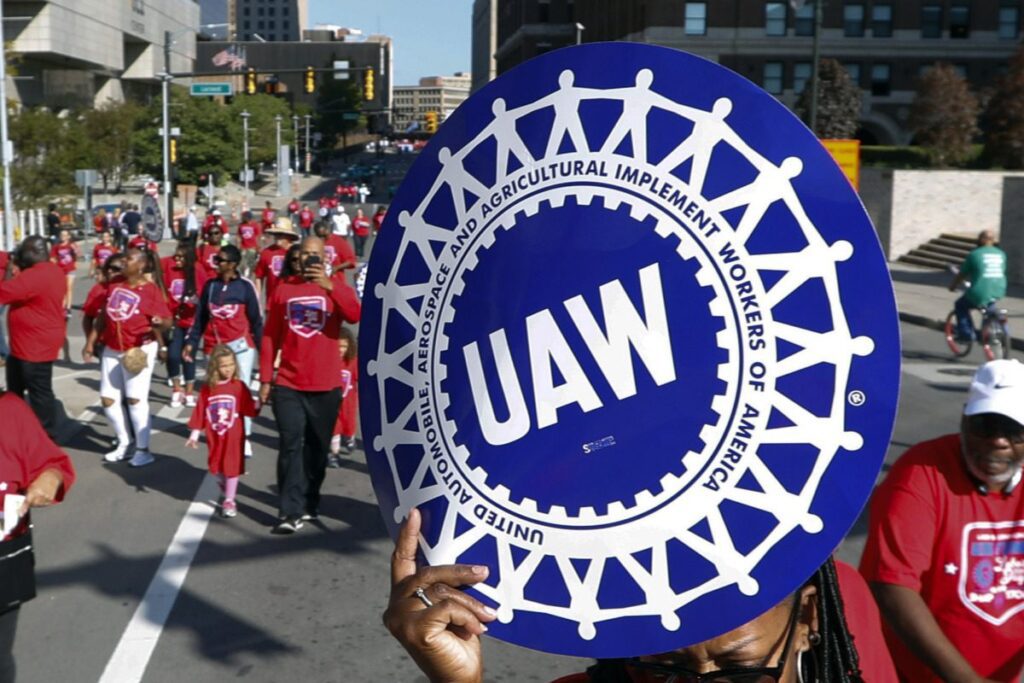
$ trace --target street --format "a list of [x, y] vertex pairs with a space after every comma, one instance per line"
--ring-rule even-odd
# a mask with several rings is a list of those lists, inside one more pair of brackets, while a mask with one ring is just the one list
[[[158, 462], [141, 470], [101, 462], [112, 435], [97, 408], [98, 378], [94, 367], [59, 362], [54, 385], [69, 414], [84, 422], [66, 444], [80, 477], [66, 503], [35, 514], [39, 598], [23, 607], [15, 650], [22, 681], [217, 681], [229, 676], [261, 681], [424, 680], [379, 620], [387, 599], [390, 544], [377, 509], [361, 449], [345, 458], [345, 468], [328, 472], [320, 518], [290, 538], [268, 533], [276, 517], [275, 480], [276, 434], [270, 409], [265, 407], [254, 427], [255, 456], [239, 490], [239, 517], [228, 521], [212, 515], [216, 490], [206, 476], [205, 451], [184, 449], [189, 408], [169, 408], [169, 390], [159, 369], [154, 384], [154, 434], [152, 446]], [[979, 357], [952, 362], [939, 332], [904, 324], [901, 411], [887, 457], [888, 464], [914, 442], [955, 429], [968, 380]], [[539, 654], [485, 638], [488, 681], [545, 681], [583, 668], [586, 662]], [[859, 559], [866, 529], [862, 518], [838, 552], [849, 563]], [[77, 311], [69, 329], [70, 351], [77, 359], [82, 342]], [[82, 276], [76, 286], [76, 301], [81, 301], [90, 282]]]

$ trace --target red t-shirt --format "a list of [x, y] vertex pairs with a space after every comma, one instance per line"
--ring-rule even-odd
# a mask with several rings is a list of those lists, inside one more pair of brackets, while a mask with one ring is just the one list
[[[83, 304], [83, 315], [92, 318], [96, 318], [101, 312], [106, 298], [106, 294], [109, 284], [104, 282], [98, 282], [91, 287]], [[123, 281], [122, 277], [117, 281]]]
[[[1018, 486], [1009, 496], [997, 493], [982, 496], [969, 477], [962, 459], [959, 435], [954, 434], [918, 444], [901, 456], [885, 479], [874, 491], [870, 507], [869, 533], [860, 568], [867, 581], [904, 586], [921, 594], [942, 630], [981, 677], [997, 681], [1018, 682], [1024, 662], [1024, 487]], [[895, 634], [887, 629], [886, 635], [902, 680], [925, 683], [941, 680], [916, 658]]]
[[381, 213], [375, 213], [372, 218], [373, 226], [375, 232], [379, 232], [381, 228], [386, 217], [386, 211]]
[[67, 274], [73, 274], [76, 269], [76, 263], [78, 251], [76, 246], [72, 243], [57, 243], [51, 249], [51, 258], [55, 260], [56, 264]]
[[66, 324], [63, 303], [66, 287], [65, 272], [57, 265], [46, 260], [22, 271], [14, 277], [0, 283], [0, 305], [9, 303], [8, 321], [11, 351], [14, 357], [29, 362], [51, 362], [57, 360], [66, 336]]
[[261, 213], [261, 218], [264, 230], [272, 228], [275, 220], [275, 211], [270, 208], [265, 208]]
[[[55, 497], [55, 502], [60, 502], [75, 480], [75, 471], [71, 460], [47, 435], [38, 419], [22, 399], [9, 392], [3, 392], [0, 396], [0, 432], [4, 435], [0, 442], [0, 510], [3, 510], [6, 496], [14, 494], [23, 495], [31, 483], [47, 469], [56, 469], [61, 473], [63, 481]], [[31, 516], [26, 514], [8, 537], [0, 538], [4, 542], [22, 535], [28, 530]], [[0, 541], [0, 556], [7, 555]]]
[[177, 265], [173, 258], [161, 259], [165, 262], [162, 269], [163, 282], [168, 294], [168, 307], [175, 318], [175, 325], [180, 328], [187, 329], [191, 328], [195, 318], [197, 300], [207, 279], [205, 271], [197, 266], [194, 270], [195, 278], [195, 294], [183, 300], [186, 282], [184, 269]]
[[370, 220], [364, 216], [356, 216], [352, 221], [353, 230], [355, 235], [363, 237], [368, 236], [370, 231]]
[[259, 239], [262, 234], [262, 230], [258, 224], [254, 222], [241, 222], [237, 229], [240, 250], [259, 250]]
[[358, 373], [358, 359], [345, 360], [342, 356], [341, 363], [341, 381], [342, 401], [332, 434], [337, 434], [354, 437], [357, 411], [358, 395], [357, 391]]
[[155, 337], [152, 331], [152, 320], [156, 318], [167, 320], [171, 318], [171, 313], [162, 293], [156, 285], [145, 280], [133, 288], [125, 280], [110, 285], [104, 298], [103, 307], [105, 318], [102, 335], [103, 344], [114, 351], [123, 351], [153, 341]]
[[316, 215], [308, 208], [304, 208], [298, 215], [299, 223], [301, 228], [308, 229], [312, 226]]
[[196, 262], [197, 270], [202, 269], [207, 278], [217, 277], [217, 265], [214, 260], [220, 251], [220, 245], [211, 245], [204, 243], [198, 246], [196, 250]]
[[136, 235], [129, 240], [128, 247], [133, 248], [145, 249], [150, 251], [157, 252], [159, 247], [158, 243], [147, 240], [142, 234]]
[[331, 268], [335, 272], [342, 270], [341, 266], [349, 267], [353, 267], [356, 262], [356, 256], [352, 246], [347, 240], [340, 236], [332, 234], [325, 239], [324, 244], [326, 262]]
[[102, 267], [108, 258], [118, 252], [117, 246], [111, 245], [106, 245], [101, 243], [94, 246], [93, 253], [93, 261], [96, 267], [98, 268]]
[[211, 474], [223, 474], [229, 477], [239, 476], [245, 472], [244, 460], [244, 417], [256, 417], [257, 407], [248, 388], [237, 378], [212, 386], [204, 383], [200, 391], [198, 402], [188, 423], [189, 430], [204, 430], [208, 448], [208, 469]]
[[298, 202], [293, 201], [288, 204], [287, 208], [289, 212], [293, 214], [298, 213], [300, 206]]
[[330, 293], [313, 283], [296, 276], [280, 282], [268, 306], [268, 313], [260, 353], [260, 375], [263, 380], [274, 377], [273, 363], [279, 349], [282, 354], [276, 377], [275, 384], [303, 391], [327, 391], [341, 386], [341, 360], [338, 350], [338, 336], [342, 322], [358, 322], [360, 314], [360, 304], [354, 290], [346, 284], [341, 274], [332, 278], [333, 289]]
[[262, 250], [253, 275], [259, 280], [264, 280], [264, 285], [266, 292], [266, 300], [268, 307], [279, 281], [281, 272], [285, 263], [287, 248], [274, 244]]

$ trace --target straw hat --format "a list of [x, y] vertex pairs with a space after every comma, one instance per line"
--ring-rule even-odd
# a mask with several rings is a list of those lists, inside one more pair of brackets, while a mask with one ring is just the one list
[[277, 217], [273, 227], [267, 230], [266, 233], [272, 235], [288, 237], [298, 239], [299, 235], [295, 230], [291, 219], [287, 217]]

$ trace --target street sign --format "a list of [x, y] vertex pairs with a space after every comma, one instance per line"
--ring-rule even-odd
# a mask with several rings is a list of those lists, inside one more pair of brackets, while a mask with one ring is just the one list
[[347, 112], [342, 115], [343, 120], [350, 121], [356, 121], [360, 119], [360, 114], [355, 112]]
[[349, 75], [348, 71], [350, 66], [349, 61], [333, 61], [334, 75], [334, 80], [349, 80]]
[[98, 176], [98, 171], [93, 169], [79, 169], [75, 171], [75, 182], [77, 186], [83, 188], [92, 186], [97, 182]]
[[860, 141], [856, 139], [822, 139], [821, 142], [834, 158], [836, 162], [850, 181], [855, 190], [859, 189], [860, 154]]
[[193, 83], [190, 87], [190, 94], [193, 96], [233, 96], [233, 88], [231, 82], [203, 82], [201, 83]]

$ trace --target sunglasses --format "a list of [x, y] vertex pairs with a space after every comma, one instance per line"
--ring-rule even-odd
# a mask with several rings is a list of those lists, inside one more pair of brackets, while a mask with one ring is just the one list
[[1024, 426], [1005, 416], [991, 413], [987, 413], [967, 417], [967, 429], [970, 434], [977, 437], [987, 439], [1002, 436], [1016, 444], [1024, 443]]
[[215, 256], [213, 259], [214, 263], [218, 264], [229, 263], [235, 263], [237, 262], [231, 259], [218, 256]]
[[113, 273], [119, 273], [123, 271], [125, 267], [121, 266], [111, 266], [107, 268], [107, 271]]
[[638, 659], [630, 659], [626, 661], [627, 667], [640, 671], [645, 671], [655, 680], [670, 683], [779, 683], [782, 679], [799, 615], [799, 597], [797, 597], [792, 608], [780, 657], [780, 663], [772, 667], [737, 667], [705, 673], [698, 673], [676, 665], [642, 661]]

